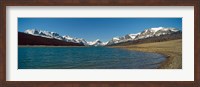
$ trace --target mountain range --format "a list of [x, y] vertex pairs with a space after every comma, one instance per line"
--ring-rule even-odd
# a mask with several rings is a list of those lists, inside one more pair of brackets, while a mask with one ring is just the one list
[[124, 36], [120, 37], [115, 37], [110, 40], [107, 44], [107, 45], [111, 45], [125, 42], [138, 40], [152, 37], [157, 37], [159, 36], [172, 34], [177, 32], [181, 32], [181, 31], [175, 28], [169, 28], [160, 27], [156, 28], [152, 28], [146, 29], [144, 31], [134, 34], [128, 34]]
[[28, 29], [25, 31], [23, 32], [30, 35], [42, 37], [46, 38], [55, 39], [62, 41], [75, 43], [82, 44], [86, 46], [101, 46], [117, 44], [127, 42], [140, 40], [148, 38], [156, 37], [160, 36], [173, 34], [178, 32], [182, 32], [181, 31], [175, 28], [167, 28], [163, 27], [159, 27], [157, 28], [153, 28], [145, 29], [144, 31], [134, 34], [129, 34], [119, 37], [114, 37], [110, 40], [106, 42], [102, 42], [102, 41], [98, 39], [94, 41], [86, 41], [85, 39], [81, 38], [77, 38], [66, 35], [62, 36], [57, 33], [53, 32], [45, 31], [34, 29]]
[[47, 38], [39, 36], [37, 36], [33, 35], [20, 32], [18, 32], [18, 45], [29, 45], [34, 46], [32, 45], [43, 46], [84, 46], [84, 44], [75, 43], [71, 42], [67, 42], [65, 41], [52, 38]]
[[39, 36], [47, 38], [56, 39], [68, 42], [79, 43], [80, 44], [84, 44], [86, 46], [103, 46], [107, 44], [107, 42], [103, 42], [98, 39], [94, 41], [86, 41], [85, 39], [81, 38], [72, 37], [67, 35], [62, 36], [57, 33], [53, 32], [45, 31], [34, 29], [28, 29], [24, 31], [24, 33], [36, 36]]

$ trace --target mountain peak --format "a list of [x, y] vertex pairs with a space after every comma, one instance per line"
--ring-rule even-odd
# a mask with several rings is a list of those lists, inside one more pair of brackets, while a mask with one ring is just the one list
[[154, 30], [152, 31], [156, 32], [160, 30], [165, 28], [163, 27], [158, 27], [156, 28], [152, 28], [149, 30]]
[[89, 44], [87, 45], [94, 46], [103, 46], [107, 44], [107, 42], [103, 42], [99, 40], [101, 39], [96, 39], [98, 40], [86, 42]]
[[36, 29], [28, 29], [24, 31], [24, 33], [31, 34], [39, 34], [39, 31]]
[[155, 28], [146, 29], [149, 30], [156, 32], [157, 32], [161, 30], [162, 31], [175, 31], [173, 32], [180, 31], [178, 29], [174, 28], [166, 27], [168, 28], [164, 27], [159, 27]]

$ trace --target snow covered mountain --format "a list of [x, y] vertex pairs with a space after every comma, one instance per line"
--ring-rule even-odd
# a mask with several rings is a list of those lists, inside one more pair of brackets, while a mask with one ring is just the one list
[[98, 39], [94, 41], [87, 41], [84, 39], [83, 38], [79, 38], [71, 37], [67, 35], [63, 36], [61, 36], [57, 33], [53, 32], [45, 31], [33, 29], [29, 29], [24, 32], [25, 33], [37, 36], [39, 36], [47, 38], [52, 38], [68, 42], [70, 42], [84, 44], [86, 46], [102, 46], [115, 44], [124, 42], [136, 40], [152, 37], [154, 37], [158, 36], [171, 34], [177, 32], [181, 32], [181, 31], [175, 28], [169, 28], [160, 27], [156, 28], [153, 28], [147, 29], [143, 31], [136, 34], [128, 34], [124, 36], [118, 37], [113, 37], [110, 41], [104, 42], [103, 42]]
[[23, 33], [30, 34], [35, 36], [39, 36], [47, 38], [52, 38], [68, 42], [78, 43], [83, 44], [86, 46], [103, 46], [107, 44], [105, 43], [100, 41], [99, 39], [92, 42], [88, 42], [84, 39], [80, 38], [76, 38], [68, 36], [69, 35], [61, 36], [57, 33], [53, 32], [45, 31], [33, 29], [29, 29], [27, 30]]
[[81, 38], [73, 38], [69, 36], [65, 36], [67, 35], [63, 36], [62, 35], [63, 40], [67, 42], [82, 43], [80, 44], [88, 45], [86, 40], [85, 40]]
[[103, 42], [98, 39], [97, 40], [89, 42], [87, 42], [89, 46], [102, 46], [107, 45], [108, 42]]
[[57, 39], [62, 40], [62, 38], [59, 34], [54, 32], [44, 31], [33, 29], [29, 29], [27, 30], [23, 33], [31, 34], [32, 35], [44, 37], [49, 38], [53, 38]]
[[145, 38], [154, 37], [158, 36], [171, 34], [176, 32], [180, 32], [181, 31], [175, 28], [169, 28], [159, 27], [157, 28], [153, 28], [147, 29], [143, 31], [136, 34], [128, 34], [124, 36], [120, 37], [115, 37], [110, 40], [107, 45], [117, 44], [118, 43], [130, 41], [134, 40], [143, 39]]
[[143, 31], [135, 37], [135, 40], [140, 39], [142, 39], [150, 37], [158, 36], [170, 34], [181, 31], [179, 30], [178, 30], [175, 28], [169, 28], [159, 27], [157, 28], [153, 28], [147, 29]]
[[107, 45], [118, 44], [116, 43], [126, 42], [132, 40], [136, 39], [134, 38], [140, 33], [136, 34], [128, 34], [124, 36], [120, 37], [115, 37], [110, 40], [107, 44]]

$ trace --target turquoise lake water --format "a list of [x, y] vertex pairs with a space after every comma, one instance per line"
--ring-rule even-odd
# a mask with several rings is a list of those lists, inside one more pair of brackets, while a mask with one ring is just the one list
[[18, 69], [152, 69], [157, 68], [161, 65], [159, 64], [167, 59], [162, 55], [154, 53], [150, 53], [134, 51], [130, 51], [128, 50], [115, 48], [99, 47], [18, 47]]

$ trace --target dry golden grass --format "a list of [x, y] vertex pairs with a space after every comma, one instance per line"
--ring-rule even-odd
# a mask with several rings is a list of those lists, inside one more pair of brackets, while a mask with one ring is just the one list
[[139, 51], [148, 52], [152, 52], [162, 54], [166, 56], [167, 58], [167, 60], [161, 64], [160, 68], [163, 69], [181, 69], [182, 67], [182, 39], [177, 39], [179, 40], [173, 40], [161, 42], [147, 43], [134, 45], [120, 46], [112, 46], [118, 48], [123, 48], [131, 50]]

